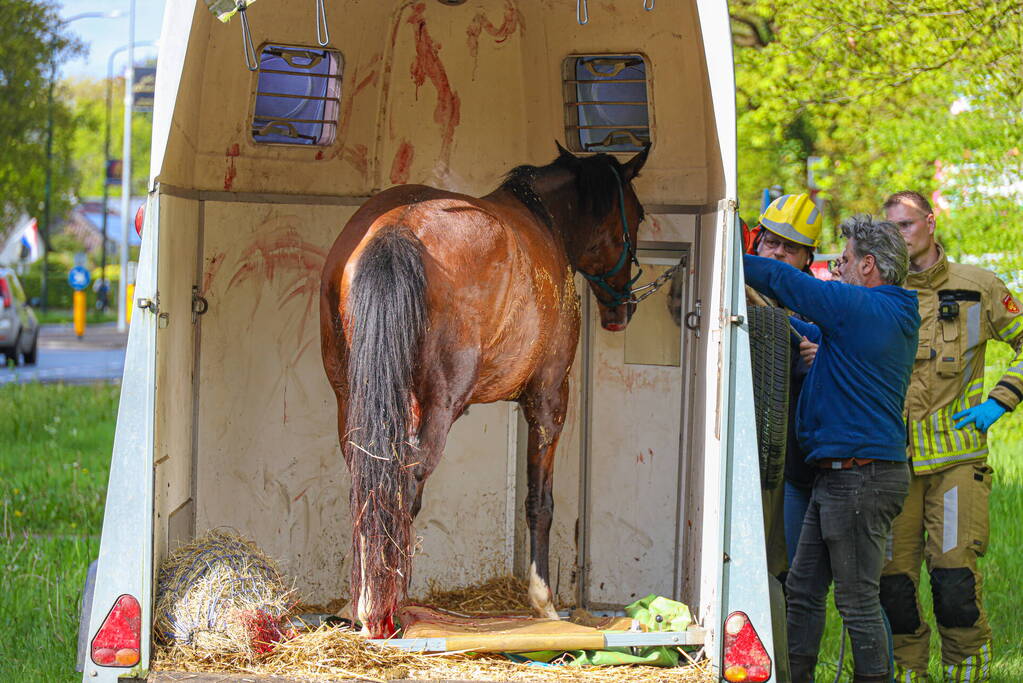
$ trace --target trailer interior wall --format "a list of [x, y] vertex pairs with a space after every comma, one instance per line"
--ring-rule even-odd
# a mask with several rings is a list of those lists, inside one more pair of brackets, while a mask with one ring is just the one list
[[[158, 421], [157, 511], [157, 563], [169, 544], [194, 532], [225, 524], [255, 538], [268, 553], [285, 560], [305, 600], [324, 603], [345, 594], [349, 537], [347, 476], [338, 446], [335, 405], [319, 359], [318, 278], [327, 249], [364, 196], [397, 182], [425, 182], [476, 195], [492, 190], [510, 168], [521, 163], [546, 164], [555, 157], [554, 139], [565, 141], [564, 60], [571, 55], [641, 53], [647, 61], [654, 148], [635, 187], [650, 216], [641, 227], [640, 243], [651, 252], [688, 253], [688, 304], [701, 299], [705, 310], [700, 340], [687, 330], [680, 333], [688, 365], [675, 369], [680, 387], [636, 403], [629, 439], [648, 431], [676, 443], [668, 472], [687, 488], [668, 500], [646, 500], [636, 475], [638, 497], [602, 498], [586, 456], [599, 427], [587, 388], [595, 361], [621, 365], [621, 343], [589, 320], [573, 375], [573, 396], [556, 464], [551, 584], [569, 602], [577, 592], [580, 518], [597, 502], [620, 508], [665, 508], [651, 545], [685, 528], [683, 558], [666, 590], [695, 598], [703, 459], [716, 457], [704, 443], [676, 433], [684, 421], [702, 433], [717, 364], [708, 332], [714, 274], [699, 263], [715, 263], [716, 203], [725, 195], [714, 125], [694, 3], [662, 3], [646, 13], [637, 1], [591, 3], [589, 25], [576, 23], [576, 0], [472, 0], [455, 7], [433, 0], [402, 2], [362, 1], [326, 3], [333, 45], [345, 59], [337, 140], [327, 148], [255, 144], [249, 133], [257, 78], [244, 67], [239, 20], [222, 25], [200, 3], [168, 2], [166, 26], [176, 28], [179, 43], [162, 46], [160, 82], [175, 90], [170, 114], [157, 112], [153, 174], [161, 206], [160, 293], [170, 317], [158, 335], [160, 406], [172, 406]], [[423, 538], [412, 591], [422, 590], [429, 578], [451, 587], [524, 565], [524, 429], [512, 404], [473, 406], [452, 431], [443, 461], [428, 483], [417, 532]], [[313, 3], [262, 0], [248, 11], [255, 43], [315, 46]], [[608, 401], [628, 402], [635, 388], [674, 375], [660, 367], [629, 366], [606, 386]], [[210, 308], [193, 326], [190, 316], [193, 284]], [[624, 552], [614, 574], [627, 582], [636, 564]], [[644, 468], [631, 451], [619, 454], [632, 471]]]

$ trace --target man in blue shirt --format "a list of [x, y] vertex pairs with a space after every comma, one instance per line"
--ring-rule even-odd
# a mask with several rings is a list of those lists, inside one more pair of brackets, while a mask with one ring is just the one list
[[840, 281], [824, 282], [772, 260], [746, 255], [744, 261], [747, 284], [814, 323], [791, 320], [799, 333], [819, 346], [797, 406], [797, 437], [809, 463], [818, 469], [792, 568], [787, 578], [789, 659], [794, 683], [811, 683], [825, 620], [825, 603], [829, 586], [834, 579], [836, 604], [851, 636], [856, 682], [891, 681], [888, 637], [879, 600], [879, 581], [892, 520], [900, 511], [909, 486], [903, 406], [917, 347], [919, 317], [915, 293], [901, 288], [908, 271], [908, 252], [896, 225], [858, 214], [839, 226], [847, 242], [836, 271]]

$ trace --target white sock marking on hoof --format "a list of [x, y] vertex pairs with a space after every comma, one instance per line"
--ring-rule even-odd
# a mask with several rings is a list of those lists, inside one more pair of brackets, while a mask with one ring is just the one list
[[547, 584], [539, 576], [536, 570], [535, 563], [531, 563], [528, 594], [529, 600], [535, 611], [539, 616], [552, 619], [560, 619], [553, 605], [551, 592]]

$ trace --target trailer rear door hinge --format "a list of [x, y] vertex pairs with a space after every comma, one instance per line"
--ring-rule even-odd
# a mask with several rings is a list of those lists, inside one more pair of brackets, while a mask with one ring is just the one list
[[207, 299], [199, 294], [199, 286], [192, 286], [192, 304], [191, 308], [192, 312], [192, 320], [193, 324], [197, 321], [198, 317], [208, 312], [209, 305]]
[[687, 313], [684, 320], [686, 328], [695, 332], [698, 339], [700, 335], [700, 329], [702, 314], [702, 304], [701, 300], [697, 299], [694, 306], [694, 310]]

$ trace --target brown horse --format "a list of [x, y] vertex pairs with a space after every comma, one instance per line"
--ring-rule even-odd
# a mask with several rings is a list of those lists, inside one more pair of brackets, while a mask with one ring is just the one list
[[607, 154], [578, 158], [558, 145], [559, 157], [546, 167], [521, 166], [512, 170], [498, 189], [481, 199], [420, 185], [396, 186], [374, 196], [355, 213], [334, 244], [326, 260], [321, 283], [321, 343], [324, 366], [338, 401], [338, 427], [343, 453], [352, 477], [350, 500], [353, 529], [351, 595], [360, 620], [372, 638], [393, 635], [392, 615], [409, 585], [413, 540], [412, 521], [420, 509], [424, 484], [441, 458], [450, 426], [470, 404], [515, 399], [529, 424], [527, 517], [531, 544], [530, 602], [540, 615], [555, 616], [548, 581], [548, 542], [553, 510], [552, 486], [554, 453], [566, 414], [569, 372], [576, 350], [580, 324], [579, 301], [572, 273], [581, 271], [591, 282], [605, 330], [624, 330], [633, 309], [631, 269], [642, 208], [630, 184], [646, 161], [648, 148], [624, 164]]

